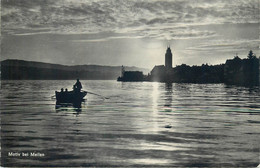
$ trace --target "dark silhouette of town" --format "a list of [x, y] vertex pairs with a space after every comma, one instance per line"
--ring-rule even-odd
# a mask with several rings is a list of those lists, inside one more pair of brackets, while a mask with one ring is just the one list
[[[232, 59], [226, 61], [225, 64], [213, 65], [203, 64], [200, 66], [191, 66], [184, 64], [172, 67], [172, 59], [173, 55], [170, 47], [167, 47], [165, 55], [165, 65], [157, 65], [148, 73], [150, 70], [134, 67], [114, 66], [88, 65], [78, 65], [70, 66], [37, 62], [18, 60], [10, 60], [1, 61], [1, 80], [69, 80], [77, 78], [92, 80], [113, 80], [117, 78], [118, 81], [148, 81], [153, 82], [153, 81], [169, 83], [223, 83], [232, 85], [253, 86], [259, 85], [259, 58], [250, 50], [246, 59], [242, 59], [236, 56]], [[149, 74], [144, 76], [144, 72]], [[120, 74], [120, 68], [121, 70], [121, 77]]]
[[121, 77], [118, 77], [118, 81], [153, 81], [171, 83], [223, 83], [233, 85], [254, 86], [259, 85], [259, 59], [255, 55], [251, 49], [246, 59], [242, 59], [237, 56], [230, 60], [227, 60], [225, 64], [215, 65], [202, 64], [201, 66], [190, 66], [185, 64], [179, 65], [173, 68], [172, 65], [172, 55], [171, 48], [167, 47], [165, 58], [165, 65], [155, 66], [152, 70], [148, 75], [143, 75], [142, 71], [125, 71], [122, 65], [122, 72]]

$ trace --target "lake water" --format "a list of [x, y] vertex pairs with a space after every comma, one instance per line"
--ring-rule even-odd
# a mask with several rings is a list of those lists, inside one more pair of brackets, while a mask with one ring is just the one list
[[[256, 167], [260, 162], [260, 95], [259, 88], [249, 88], [229, 86], [222, 84], [168, 84], [152, 82], [122, 83], [114, 81], [81, 81], [84, 89], [110, 98], [106, 100], [92, 94], [87, 95], [81, 109], [76, 109], [72, 107], [55, 108], [55, 100], [51, 99], [54, 91], [63, 88], [71, 88], [75, 81], [1, 81], [1, 130], [2, 154], [1, 161], [2, 166], [53, 166], [57, 167], [68, 166], [80, 166], [84, 167], [95, 166], [121, 167], [126, 166], [135, 167], [139, 166], [194, 167], [239, 167]], [[25, 156], [11, 156], [10, 152], [19, 153]], [[35, 152], [35, 156], [30, 155]]]

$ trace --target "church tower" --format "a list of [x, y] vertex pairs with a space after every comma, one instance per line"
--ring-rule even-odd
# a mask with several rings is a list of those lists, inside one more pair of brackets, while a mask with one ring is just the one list
[[168, 47], [166, 51], [165, 58], [165, 64], [166, 70], [171, 70], [172, 68], [172, 55], [170, 47]]

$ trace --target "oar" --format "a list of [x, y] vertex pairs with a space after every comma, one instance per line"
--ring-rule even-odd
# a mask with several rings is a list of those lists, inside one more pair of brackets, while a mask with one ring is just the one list
[[108, 97], [105, 97], [101, 95], [87, 91], [83, 90], [81, 90], [90, 94], [91, 94], [102, 97], [102, 98], [109, 99]]

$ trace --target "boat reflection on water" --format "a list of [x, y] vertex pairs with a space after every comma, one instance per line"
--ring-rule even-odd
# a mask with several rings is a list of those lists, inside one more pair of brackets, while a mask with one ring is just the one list
[[72, 111], [76, 112], [76, 115], [79, 115], [81, 113], [82, 109], [82, 103], [85, 104], [85, 100], [80, 101], [71, 103], [62, 103], [56, 102], [56, 105], [55, 106], [56, 112], [61, 112], [59, 111], [67, 112]]

